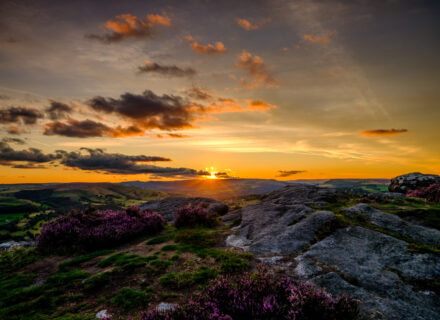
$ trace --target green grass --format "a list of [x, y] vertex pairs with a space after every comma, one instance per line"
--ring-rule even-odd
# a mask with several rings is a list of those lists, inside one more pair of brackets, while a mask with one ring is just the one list
[[148, 271], [149, 273], [158, 274], [164, 273], [168, 268], [169, 267], [174, 264], [172, 261], [168, 260], [159, 259], [155, 259], [150, 261], [148, 267]]
[[82, 270], [74, 270], [69, 272], [55, 274], [51, 276], [40, 286], [30, 286], [35, 275], [28, 275], [14, 274], [0, 281], [0, 319], [9, 319], [13, 320], [17, 319], [47, 319], [49, 314], [53, 314], [59, 305], [72, 299], [72, 295], [65, 294], [69, 289], [77, 285], [80, 281], [89, 275]]
[[152, 238], [146, 242], [147, 245], [151, 245], [160, 244], [168, 241], [173, 239], [174, 238], [174, 234], [170, 233], [171, 234], [160, 235]]
[[163, 251], [176, 251], [178, 248], [178, 246], [173, 244], [169, 244], [164, 246], [160, 249]]
[[121, 252], [102, 260], [97, 265], [102, 268], [113, 265], [118, 267], [124, 270], [132, 270], [136, 268], [141, 267], [146, 265], [147, 261], [146, 257], [140, 256], [136, 254], [128, 254]]
[[108, 249], [109, 250], [102, 250], [93, 252], [89, 254], [79, 256], [72, 259], [63, 263], [59, 264], [58, 269], [60, 272], [64, 272], [68, 270], [69, 268], [77, 266], [87, 261], [89, 261], [97, 257], [113, 253], [116, 250], [112, 250]]
[[0, 279], [7, 275], [12, 271], [15, 271], [23, 267], [32, 263], [41, 258], [41, 256], [35, 248], [17, 248], [9, 250], [0, 250]]
[[181, 289], [189, 287], [195, 284], [206, 285], [210, 280], [215, 278], [218, 274], [217, 269], [205, 266], [201, 266], [194, 272], [169, 273], [161, 277], [160, 277], [159, 281], [162, 286], [169, 288], [177, 289]]
[[111, 273], [109, 272], [104, 272], [92, 276], [92, 277], [88, 278], [86, 282], [84, 284], [84, 289], [87, 291], [95, 291], [106, 288], [110, 284], [111, 280]]
[[130, 310], [136, 308], [147, 305], [150, 298], [149, 294], [144, 292], [135, 290], [127, 287], [121, 289], [117, 295], [111, 300], [113, 304], [126, 310]]

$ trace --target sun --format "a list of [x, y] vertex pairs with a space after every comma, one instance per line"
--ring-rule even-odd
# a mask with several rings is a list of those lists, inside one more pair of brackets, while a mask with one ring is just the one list
[[213, 167], [209, 167], [211, 168], [206, 168], [206, 171], [210, 174], [206, 176], [206, 178], [211, 179], [218, 179], [217, 174], [216, 176], [217, 172], [217, 170]]

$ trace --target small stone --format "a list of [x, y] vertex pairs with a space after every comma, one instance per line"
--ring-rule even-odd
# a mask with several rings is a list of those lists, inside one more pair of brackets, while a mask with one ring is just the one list
[[104, 309], [100, 311], [96, 314], [96, 318], [99, 319], [105, 319], [113, 317], [109, 314], [108, 313], [106, 309]]
[[157, 307], [157, 311], [162, 312], [172, 311], [176, 309], [178, 305], [177, 304], [161, 302]]

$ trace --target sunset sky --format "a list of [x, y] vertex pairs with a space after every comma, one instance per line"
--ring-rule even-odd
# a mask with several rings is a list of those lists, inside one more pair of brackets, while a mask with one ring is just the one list
[[207, 0], [175, 1], [60, 1], [2, 0], [0, 6], [0, 183], [151, 180], [204, 178], [217, 171], [217, 177], [295, 179], [357, 178], [388, 178], [409, 172], [440, 173], [440, 2], [417, 0], [323, 0], [211, 1]]

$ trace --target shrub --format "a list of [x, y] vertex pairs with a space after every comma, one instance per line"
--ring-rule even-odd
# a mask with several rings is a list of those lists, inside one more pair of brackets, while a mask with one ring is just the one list
[[85, 211], [73, 211], [66, 215], [43, 225], [41, 233], [37, 238], [37, 247], [44, 252], [56, 252], [61, 253], [75, 251], [87, 251], [94, 250], [122, 243], [144, 234], [152, 234], [161, 231], [165, 225], [165, 221], [161, 215], [147, 211], [142, 211], [137, 207], [132, 207], [124, 211], [114, 211], [110, 210], [100, 211], [89, 209]]
[[410, 197], [419, 198], [424, 199], [430, 202], [440, 203], [440, 184], [436, 183], [438, 184], [431, 184], [430, 186], [426, 187], [416, 190], [412, 190], [407, 192], [407, 196]]
[[178, 209], [177, 214], [174, 220], [174, 225], [178, 228], [187, 227], [202, 226], [211, 227], [216, 225], [216, 220], [214, 216], [209, 215], [207, 211], [203, 208], [199, 207], [186, 206]]
[[147, 304], [149, 300], [149, 296], [147, 293], [139, 291], [126, 287], [121, 289], [117, 295], [111, 300], [113, 304], [126, 310], [128, 310]]
[[201, 294], [196, 295], [188, 302], [171, 311], [163, 312], [155, 310], [144, 312], [140, 315], [141, 320], [163, 320], [167, 319], [194, 320], [203, 320], [211, 319], [215, 320], [250, 319], [282, 319], [311, 320], [315, 319], [326, 320], [348, 320], [355, 319], [358, 315], [358, 301], [343, 295], [339, 297], [334, 297], [323, 290], [309, 284], [296, 285], [290, 278], [276, 280], [273, 275], [261, 267], [258, 272], [253, 274], [246, 273], [236, 278], [224, 276], [210, 282]]

